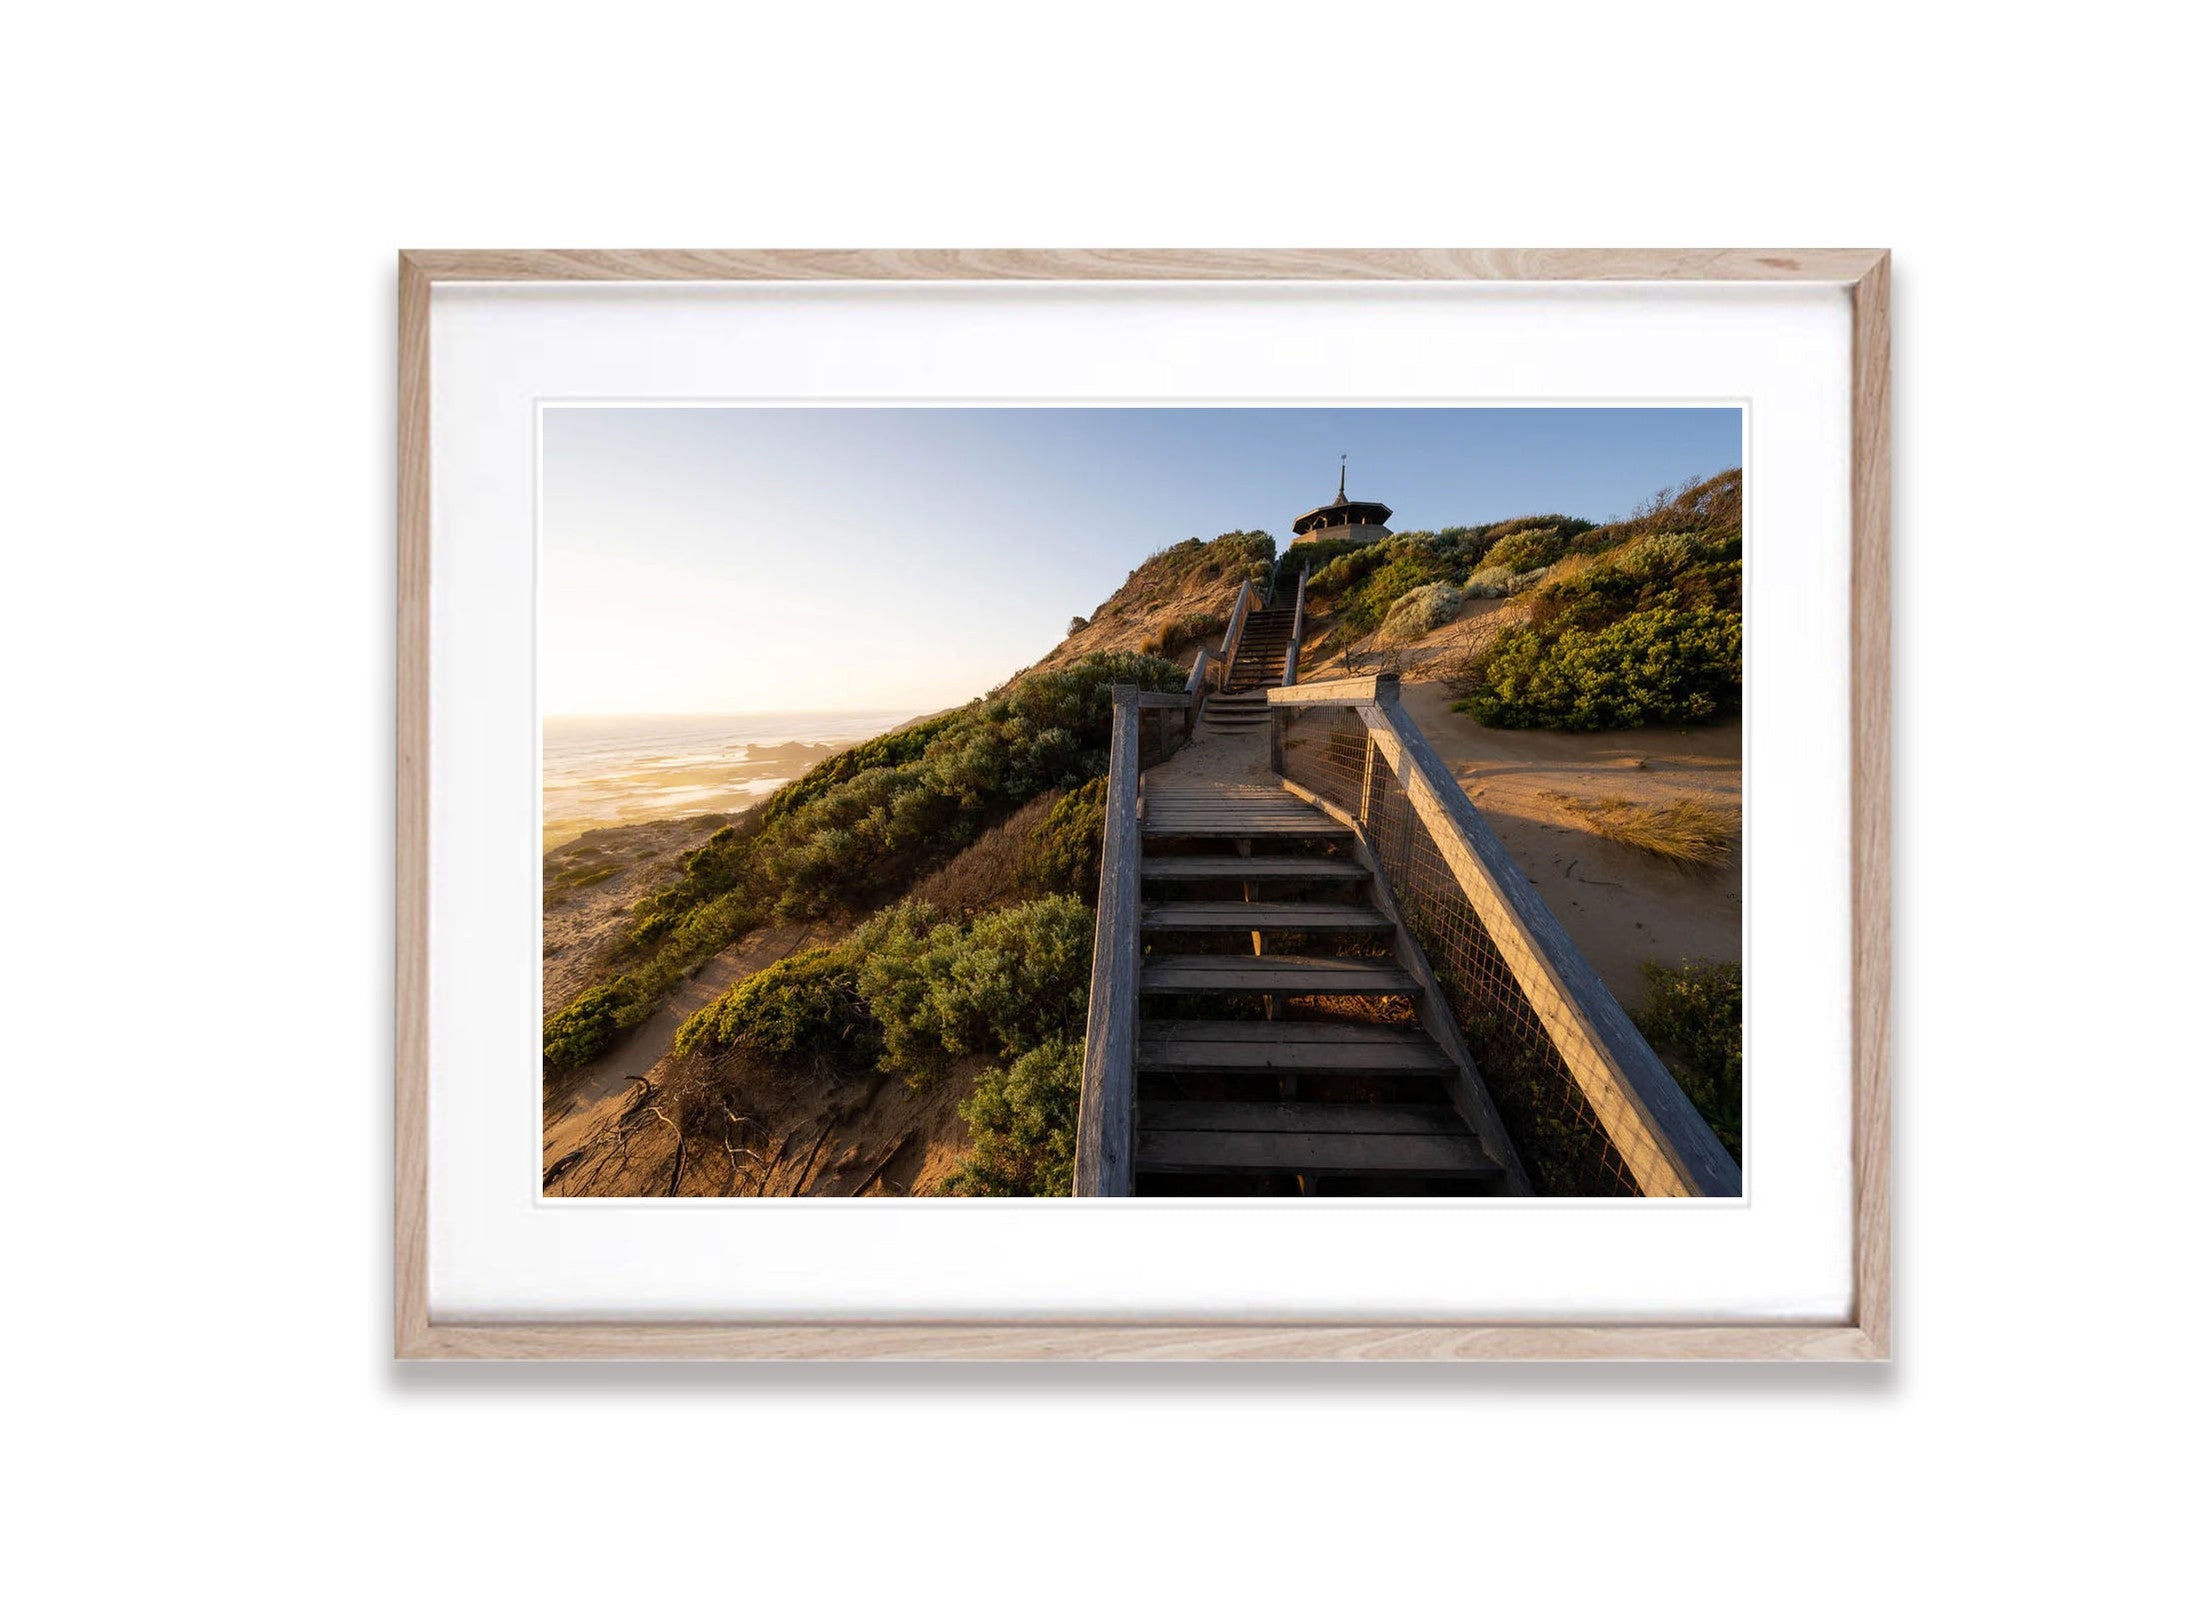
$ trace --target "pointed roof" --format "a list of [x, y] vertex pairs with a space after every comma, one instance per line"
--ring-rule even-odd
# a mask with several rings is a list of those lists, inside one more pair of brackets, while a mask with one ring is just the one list
[[1380, 502], [1351, 500], [1346, 487], [1347, 456], [1340, 457], [1339, 485], [1336, 499], [1297, 518], [1292, 525], [1295, 534], [1334, 526], [1386, 525], [1392, 510]]

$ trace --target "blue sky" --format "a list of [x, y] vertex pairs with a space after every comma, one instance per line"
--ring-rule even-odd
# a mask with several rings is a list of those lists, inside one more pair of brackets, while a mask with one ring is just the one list
[[1089, 614], [1145, 556], [1182, 539], [1262, 527], [1286, 542], [1291, 519], [1334, 496], [1339, 454], [1350, 454], [1352, 496], [1387, 502], [1395, 530], [1477, 523], [1548, 511], [1601, 520], [1622, 516], [1661, 486], [1742, 464], [1738, 409], [1565, 408], [919, 409], [554, 408], [544, 414], [543, 706], [546, 714], [933, 708], [981, 693], [1053, 646], [1074, 614]]

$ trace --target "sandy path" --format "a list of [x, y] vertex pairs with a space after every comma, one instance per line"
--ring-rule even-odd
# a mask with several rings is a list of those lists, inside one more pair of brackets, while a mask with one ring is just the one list
[[1487, 729], [1448, 708], [1452, 696], [1440, 683], [1408, 683], [1401, 691], [1406, 709], [1485, 815], [1491, 827], [1623, 1004], [1633, 1005], [1644, 996], [1640, 967], [1646, 960], [1670, 964], [1692, 959], [1740, 960], [1742, 953], [1742, 869], [1738, 850], [1729, 865], [1714, 869], [1683, 867], [1595, 835], [1549, 793], [1657, 804], [1692, 795], [1739, 809], [1742, 802], [1740, 722], [1690, 730], [1656, 729], [1592, 734]]
[[716, 999], [737, 981], [820, 940], [812, 928], [799, 925], [758, 930], [713, 957], [693, 976], [677, 987], [653, 1016], [598, 1061], [544, 1101], [544, 1156], [546, 1165], [566, 1151], [584, 1125], [592, 1127], [600, 1112], [629, 1091], [629, 1078], [647, 1076], [670, 1049], [679, 1026], [697, 1010]]
[[1142, 773], [1146, 789], [1200, 787], [1216, 784], [1248, 784], [1278, 787], [1279, 780], [1269, 767], [1270, 738], [1263, 733], [1223, 734], [1202, 718], [1191, 739], [1164, 763]]

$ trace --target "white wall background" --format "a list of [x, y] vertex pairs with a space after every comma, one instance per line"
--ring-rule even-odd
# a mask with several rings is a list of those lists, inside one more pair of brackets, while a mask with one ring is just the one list
[[[2104, 3], [2034, 23], [1906, 6], [898, 6], [655, 5], [40, 8], [9, 27], [5, 449], [5, 956], [14, 1561], [44, 1568], [25, 1592], [126, 1591], [200, 1580], [223, 1591], [1074, 1591], [1092, 1587], [1487, 1592], [2145, 1587], [2188, 1508], [2191, 1035], [2168, 1024], [2191, 968], [2192, 333], [2179, 61], [2156, 8]], [[400, 245], [982, 244], [1890, 244], [1897, 252], [1899, 659], [1898, 1362], [1888, 1370], [394, 1370], [387, 1333], [393, 254]], [[1308, 114], [1327, 85], [1363, 108], [1379, 82], [1382, 116]]]

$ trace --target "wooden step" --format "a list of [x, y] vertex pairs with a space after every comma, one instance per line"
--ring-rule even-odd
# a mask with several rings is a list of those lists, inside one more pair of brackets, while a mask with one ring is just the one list
[[1400, 1135], [1471, 1136], [1457, 1111], [1447, 1104], [1336, 1104], [1311, 1101], [1140, 1100], [1136, 1122], [1141, 1131], [1283, 1132]]
[[1408, 1024], [1283, 1021], [1143, 1022], [1136, 1064], [1139, 1072], [1193, 1072], [1223, 1074], [1293, 1073], [1317, 1076], [1362, 1075], [1446, 1078], [1455, 1071], [1452, 1063], [1418, 1025]]
[[1372, 906], [1282, 902], [1172, 901], [1148, 903], [1142, 909], [1143, 926], [1149, 931], [1185, 931], [1390, 930], [1389, 919]]
[[1235, 811], [1203, 813], [1172, 809], [1147, 816], [1143, 831], [1148, 838], [1256, 838], [1341, 839], [1351, 836], [1348, 828], [1324, 817], [1267, 816]]
[[1314, 808], [1280, 790], [1253, 787], [1217, 788], [1149, 789], [1145, 797], [1143, 830], [1147, 836], [1205, 837], [1275, 836], [1319, 838], [1349, 837], [1349, 829]]
[[1363, 881], [1370, 875], [1357, 863], [1318, 858], [1199, 856], [1148, 856], [1141, 860], [1141, 874], [1147, 881], [1206, 881], [1239, 880], [1322, 882]]
[[1333, 1176], [1368, 1174], [1454, 1178], [1494, 1178], [1501, 1172], [1453, 1112], [1444, 1107], [1166, 1102], [1140, 1105], [1135, 1162], [1140, 1173], [1223, 1175], [1261, 1173]]
[[1301, 956], [1170, 955], [1150, 957], [1143, 962], [1140, 978], [1141, 991], [1154, 994], [1207, 993], [1290, 994], [1420, 994], [1419, 984], [1394, 962], [1384, 959]]

